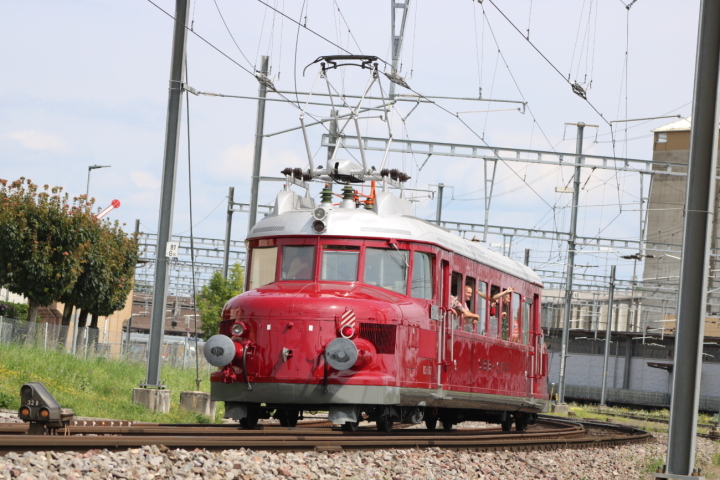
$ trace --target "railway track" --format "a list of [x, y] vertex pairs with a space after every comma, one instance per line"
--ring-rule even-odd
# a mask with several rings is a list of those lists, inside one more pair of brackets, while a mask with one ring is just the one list
[[322, 451], [363, 450], [398, 448], [429, 448], [468, 449], [480, 451], [503, 450], [542, 450], [566, 448], [604, 447], [654, 441], [651, 434], [631, 427], [608, 423], [559, 420], [555, 417], [541, 417], [536, 425], [529, 427], [526, 432], [502, 432], [500, 428], [457, 429], [450, 431], [429, 431], [422, 429], [399, 428], [387, 433], [379, 433], [370, 427], [350, 433], [332, 427], [325, 421], [301, 422], [294, 428], [265, 425], [256, 430], [242, 430], [235, 424], [170, 425], [139, 423], [95, 422], [79, 421], [55, 435], [28, 435], [28, 426], [24, 424], [0, 424], [0, 453], [34, 451], [72, 451], [94, 449], [121, 450], [149, 445], [163, 445], [169, 448], [221, 450], [243, 448], [273, 451], [291, 450], [295, 451], [312, 450]]

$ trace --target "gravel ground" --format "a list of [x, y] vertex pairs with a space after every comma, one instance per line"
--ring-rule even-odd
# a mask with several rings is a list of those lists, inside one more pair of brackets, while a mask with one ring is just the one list
[[[667, 435], [656, 433], [657, 443], [601, 449], [569, 450], [534, 452], [490, 452], [452, 451], [438, 448], [426, 449], [399, 449], [365, 452], [359, 451], [275, 453], [244, 449], [213, 452], [198, 449], [191, 451], [153, 446], [119, 452], [92, 450], [81, 452], [10, 453], [0, 457], [0, 479], [28, 480], [128, 479], [174, 479], [255, 480], [288, 479], [331, 480], [337, 479], [352, 480], [385, 479], [389, 480], [480, 479], [648, 479], [653, 477], [644, 469], [648, 461], [665, 458]], [[698, 438], [698, 466], [710, 465], [713, 453], [720, 451], [716, 442]], [[13, 414], [0, 412], [0, 422], [17, 421]]]

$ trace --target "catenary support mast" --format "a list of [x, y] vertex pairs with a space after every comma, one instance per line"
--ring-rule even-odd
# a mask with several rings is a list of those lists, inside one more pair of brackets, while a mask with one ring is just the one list
[[700, 13], [690, 147], [680, 280], [674, 367], [668, 440], [667, 473], [675, 475], [688, 475], [692, 473], [695, 457], [697, 415], [700, 387], [702, 350], [706, 302], [710, 239], [712, 228], [716, 182], [718, 131], [718, 78], [720, 70], [720, 1], [703, 0], [700, 7]]
[[578, 131], [577, 135], [576, 152], [578, 154], [574, 176], [570, 231], [569, 234], [568, 247], [566, 285], [564, 315], [561, 350], [561, 361], [560, 366], [558, 400], [560, 404], [564, 404], [567, 352], [572, 304], [572, 293], [574, 262], [576, 243], [576, 232], [580, 183], [581, 166], [583, 162], [582, 153], [583, 137], [585, 124], [581, 122], [577, 124]]
[[[262, 152], [266, 98], [267, 91], [267, 87], [264, 82], [260, 82], [258, 97], [259, 97], [257, 115], [253, 168], [253, 172], [251, 182], [251, 192], [250, 209], [248, 223], [248, 235], [256, 222], [258, 205], [261, 160]], [[269, 56], [262, 56], [261, 63], [261, 74], [267, 76], [269, 72]]]
[[168, 105], [161, 191], [161, 198], [158, 227], [158, 240], [156, 254], [154, 285], [146, 382], [141, 386], [164, 388], [160, 383], [161, 364], [160, 360], [164, 334], [169, 260], [166, 254], [166, 247], [171, 237], [180, 127], [183, 89], [183, 82], [185, 74], [185, 53], [187, 37], [187, 21], [189, 10], [189, 0], [177, 0], [176, 5]]

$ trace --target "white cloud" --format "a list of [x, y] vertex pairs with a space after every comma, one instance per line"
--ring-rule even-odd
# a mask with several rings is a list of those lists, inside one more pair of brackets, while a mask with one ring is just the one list
[[133, 182], [136, 187], [144, 189], [150, 189], [155, 190], [160, 188], [160, 181], [152, 174], [148, 172], [144, 171], [134, 171], [130, 174]]
[[62, 137], [51, 133], [39, 132], [35, 130], [26, 130], [22, 131], [9, 132], [8, 137], [19, 141], [23, 147], [34, 150], [50, 150], [55, 151], [63, 149], [67, 145], [65, 141]]

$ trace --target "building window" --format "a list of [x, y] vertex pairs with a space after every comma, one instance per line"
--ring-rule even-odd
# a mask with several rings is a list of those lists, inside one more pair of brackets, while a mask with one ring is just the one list
[[667, 143], [667, 133], [663, 133], [658, 133], [656, 143]]

